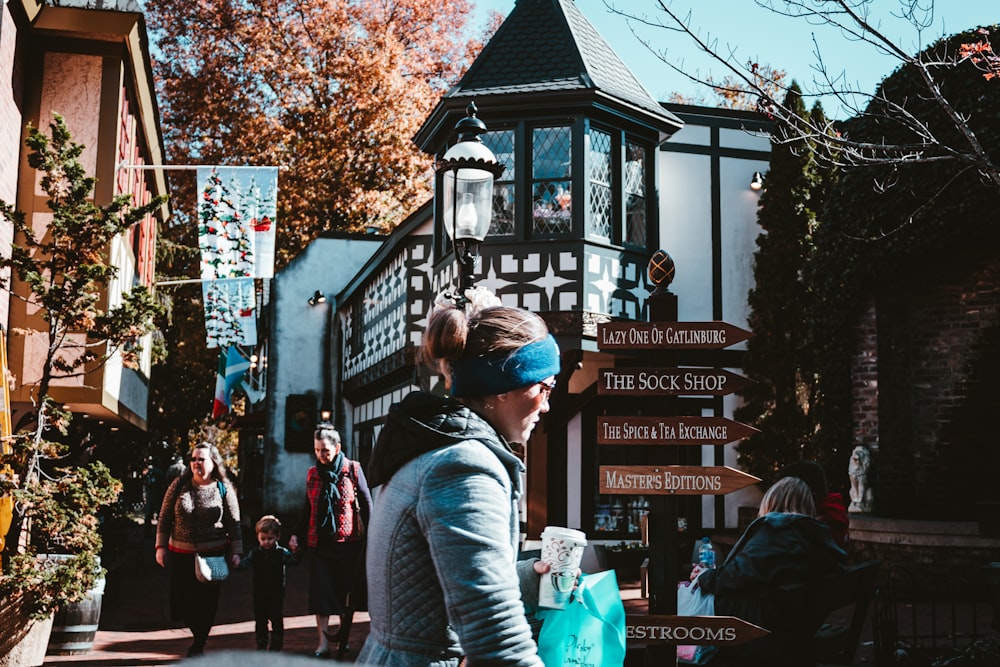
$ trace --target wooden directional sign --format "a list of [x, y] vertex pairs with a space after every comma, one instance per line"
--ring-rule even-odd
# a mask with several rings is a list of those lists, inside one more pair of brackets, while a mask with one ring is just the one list
[[716, 616], [626, 615], [626, 640], [628, 645], [660, 644], [675, 645], [739, 645], [767, 635], [770, 631], [738, 618], [730, 616]]
[[750, 385], [751, 381], [744, 377], [721, 369], [707, 368], [639, 368], [601, 368], [598, 372], [598, 395], [670, 396], [685, 395], [707, 395], [720, 396], [740, 391]]
[[727, 466], [600, 466], [599, 471], [600, 494], [625, 495], [637, 494], [652, 495], [722, 495], [761, 482], [759, 478]]
[[607, 322], [598, 324], [597, 341], [600, 350], [636, 349], [714, 349], [725, 348], [748, 339], [752, 336], [751, 332], [721, 321], [711, 322]]
[[644, 417], [635, 416], [631, 417], [597, 417], [597, 444], [614, 445], [720, 445], [744, 438], [760, 431], [754, 427], [722, 417]]

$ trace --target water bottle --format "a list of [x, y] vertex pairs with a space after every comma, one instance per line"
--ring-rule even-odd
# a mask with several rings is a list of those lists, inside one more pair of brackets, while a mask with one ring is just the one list
[[701, 544], [698, 550], [698, 556], [699, 566], [704, 569], [714, 569], [716, 566], [716, 552], [708, 536], [702, 538]]

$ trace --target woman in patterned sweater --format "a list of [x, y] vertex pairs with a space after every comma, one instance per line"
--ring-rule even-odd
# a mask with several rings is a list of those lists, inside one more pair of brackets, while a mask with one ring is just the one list
[[193, 641], [187, 655], [201, 655], [214, 620], [219, 600], [220, 584], [198, 582], [194, 572], [194, 557], [197, 552], [203, 555], [220, 555], [228, 553], [233, 566], [238, 567], [243, 551], [240, 526], [240, 514], [236, 491], [229, 479], [218, 449], [209, 443], [200, 443], [192, 450], [189, 468], [171, 483], [165, 494], [159, 516], [156, 538], [156, 561], [163, 568], [170, 562], [170, 598], [171, 618], [182, 621], [192, 631]]

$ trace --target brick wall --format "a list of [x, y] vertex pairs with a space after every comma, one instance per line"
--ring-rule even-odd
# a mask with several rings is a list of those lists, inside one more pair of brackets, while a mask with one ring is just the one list
[[966, 249], [949, 259], [939, 257], [902, 266], [881, 280], [872, 302], [858, 326], [860, 349], [854, 361], [854, 433], [856, 442], [877, 447], [874, 487], [876, 515], [892, 517], [959, 520], [976, 518], [976, 501], [1000, 500], [1000, 486], [995, 481], [1000, 462], [996, 422], [996, 382], [1000, 375], [1000, 260], [986, 244], [982, 249]]
[[855, 340], [859, 341], [859, 350], [852, 362], [851, 372], [852, 378], [852, 397], [853, 443], [868, 446], [873, 452], [877, 452], [878, 444], [878, 373], [876, 309], [872, 299], [863, 310], [855, 331]]

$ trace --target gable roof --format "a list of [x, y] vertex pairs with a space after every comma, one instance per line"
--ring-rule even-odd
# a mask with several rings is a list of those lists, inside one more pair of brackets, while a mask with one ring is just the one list
[[677, 121], [647, 90], [580, 10], [573, 0], [517, 0], [515, 7], [456, 87], [447, 93], [448, 97], [468, 97], [513, 93], [596, 90], [670, 120]]

